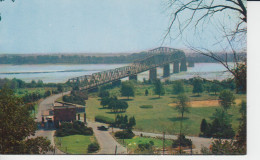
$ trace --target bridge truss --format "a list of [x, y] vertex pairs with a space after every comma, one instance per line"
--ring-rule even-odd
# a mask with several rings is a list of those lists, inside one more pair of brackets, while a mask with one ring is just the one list
[[175, 62], [179, 63], [180, 62], [186, 63], [186, 58], [185, 54], [181, 51], [179, 50], [160, 47], [160, 48], [148, 51], [149, 55], [145, 58], [137, 60], [136, 60], [131, 64], [127, 66], [117, 68], [99, 72], [88, 75], [81, 76], [69, 79], [68, 82], [70, 83], [74, 83], [78, 84], [81, 88], [82, 89], [92, 89], [104, 84], [120, 80], [121, 79], [126, 77], [135, 76], [139, 73], [149, 70]]

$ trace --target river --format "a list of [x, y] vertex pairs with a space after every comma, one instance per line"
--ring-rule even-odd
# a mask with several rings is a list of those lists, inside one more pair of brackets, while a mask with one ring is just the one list
[[[66, 82], [70, 78], [85, 75], [89, 75], [93, 73], [103, 71], [120, 67], [128, 65], [126, 64], [82, 64], [78, 65], [70, 64], [63, 65], [57, 64], [45, 64], [41, 65], [0, 65], [0, 78], [8, 78], [10, 79], [15, 78], [23, 80], [27, 82], [34, 80], [43, 80], [44, 83], [53, 83]], [[226, 71], [226, 70], [221, 64], [217, 63], [195, 63], [195, 67], [188, 67], [187, 72], [183, 72], [175, 74], [173, 74], [168, 78], [171, 80], [184, 79], [188, 79], [193, 77], [198, 76], [212, 80], [214, 79], [221, 80], [232, 77], [230, 73]], [[148, 79], [149, 75], [149, 71], [148, 71], [138, 74], [138, 80], [142, 81], [143, 78]], [[161, 67], [157, 67], [157, 75], [159, 79], [163, 75], [163, 71]], [[170, 65], [171, 74], [172, 73], [173, 65]], [[129, 79], [126, 78], [122, 80]]]

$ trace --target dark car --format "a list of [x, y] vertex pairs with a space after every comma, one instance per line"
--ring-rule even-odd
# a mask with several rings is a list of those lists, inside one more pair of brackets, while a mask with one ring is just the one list
[[98, 126], [98, 128], [97, 126], [98, 130], [107, 131], [109, 129], [107, 127], [103, 126]]

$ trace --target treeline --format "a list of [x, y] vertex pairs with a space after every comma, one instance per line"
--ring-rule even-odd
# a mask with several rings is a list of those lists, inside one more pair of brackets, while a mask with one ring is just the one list
[[127, 63], [131, 63], [135, 60], [144, 58], [149, 54], [145, 52], [140, 52], [142, 53], [135, 53], [130, 55], [110, 56], [95, 56], [75, 55], [33, 55], [29, 56], [17, 55], [6, 55], [0, 56], [0, 64], [45, 64], [49, 63], [54, 64], [61, 64], [59, 63], [68, 64], [110, 64]]
[[70, 95], [64, 95], [62, 99], [63, 99], [64, 103], [65, 102], [76, 104], [83, 105], [84, 107], [85, 103], [85, 99], [86, 100], [88, 99], [88, 95], [87, 90], [73, 90]]
[[[142, 52], [140, 53], [134, 53], [129, 55], [101, 56], [97, 56], [75, 55], [32, 55], [28, 56], [20, 55], [4, 55], [0, 56], [0, 64], [53, 64], [114, 64], [131, 63], [138, 59], [142, 59], [146, 57], [152, 53], [146, 52]], [[192, 61], [196, 63], [201, 62], [216, 62], [215, 60], [209, 57], [202, 55], [198, 54], [194, 54], [191, 56], [187, 56], [187, 61]], [[228, 63], [233, 61], [233, 55], [229, 54], [227, 58]], [[224, 59], [226, 59], [225, 55], [219, 55]], [[243, 53], [244, 54], [240, 54], [242, 58], [243, 57], [247, 56]]]
[[4, 87], [5, 85], [9, 87], [11, 89], [28, 88], [33, 88], [50, 87], [57, 87], [62, 84], [50, 83], [43, 83], [42, 79], [37, 81], [33, 80], [31, 82], [27, 83], [25, 81], [18, 79], [15, 78], [11, 79], [6, 79], [8, 78], [1, 79], [0, 77], [0, 89]]
[[[193, 54], [192, 56], [188, 55], [187, 57], [187, 61], [190, 62], [190, 61], [196, 63], [216, 63], [217, 61], [210, 57], [200, 54]], [[224, 60], [227, 60], [227, 62], [233, 62], [234, 60], [234, 56], [233, 54], [229, 54], [228, 53], [227, 58], [225, 54], [218, 54], [218, 56]], [[238, 61], [242, 60], [244, 60], [242, 59], [246, 57], [246, 53], [238, 53], [237, 56], [238, 57]]]

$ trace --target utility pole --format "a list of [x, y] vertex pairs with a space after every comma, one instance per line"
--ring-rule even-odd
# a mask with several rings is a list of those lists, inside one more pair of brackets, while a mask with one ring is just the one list
[[117, 144], [115, 147], [115, 156], [117, 152]]
[[164, 156], [165, 144], [165, 132], [163, 132], [163, 154]]
[[191, 147], [190, 145], [191, 152], [191, 156], [193, 154], [192, 151], [192, 140], [191, 142]]

